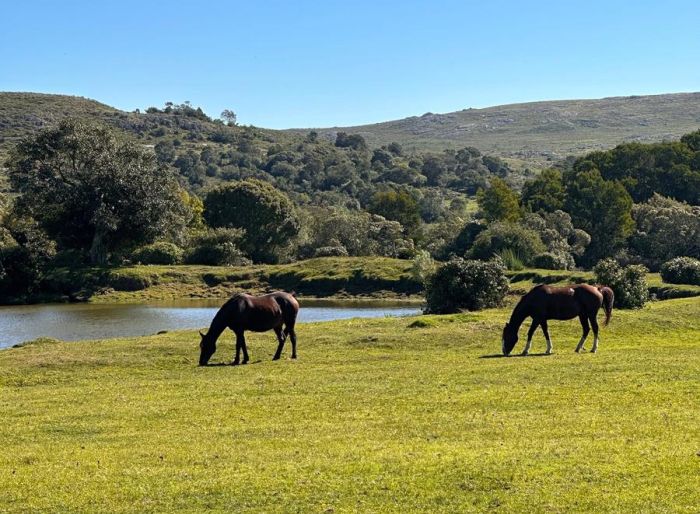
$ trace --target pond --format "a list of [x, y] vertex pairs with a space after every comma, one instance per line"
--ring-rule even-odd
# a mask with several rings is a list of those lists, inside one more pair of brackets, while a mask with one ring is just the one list
[[[68, 341], [151, 335], [163, 330], [197, 329], [207, 327], [224, 300], [185, 300], [145, 304], [48, 304], [0, 307], [0, 348], [6, 348], [18, 343], [42, 337], [48, 337]], [[367, 318], [415, 315], [421, 313], [419, 305], [384, 301], [331, 301], [302, 299], [298, 322], [324, 321], [355, 318]]]

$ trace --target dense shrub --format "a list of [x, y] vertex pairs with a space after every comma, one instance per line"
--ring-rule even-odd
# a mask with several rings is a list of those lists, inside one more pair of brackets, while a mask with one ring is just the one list
[[437, 265], [427, 250], [419, 250], [414, 257], [412, 262], [411, 273], [412, 276], [415, 281], [425, 286], [431, 276], [435, 271]]
[[649, 297], [648, 289], [646, 279], [647, 268], [640, 265], [631, 265], [626, 267], [622, 267], [613, 259], [606, 259], [598, 262], [594, 269], [596, 279], [599, 284], [609, 286], [614, 290], [616, 307], [625, 308], [640, 308], [648, 301]]
[[471, 256], [478, 259], [489, 259], [507, 249], [512, 250], [525, 265], [529, 265], [537, 254], [543, 253], [546, 249], [539, 236], [536, 232], [519, 224], [502, 222], [497, 222], [490, 225], [476, 237], [471, 252]]
[[700, 285], [700, 260], [689, 257], [677, 257], [663, 264], [660, 271], [663, 281], [668, 283]]
[[554, 270], [565, 270], [570, 268], [569, 254], [547, 252], [538, 255], [533, 259], [532, 263], [534, 267], [543, 269]]
[[221, 265], [229, 266], [250, 264], [250, 260], [245, 255], [239, 247], [243, 235], [243, 231], [239, 229], [216, 228], [209, 231], [199, 236], [195, 239], [191, 249], [187, 253], [185, 259], [188, 264]]
[[326, 246], [317, 248], [314, 252], [314, 257], [344, 257], [348, 256], [348, 251], [344, 246], [340, 245], [333, 246]]
[[48, 238], [45, 232], [39, 228], [37, 223], [32, 218], [14, 218], [6, 221], [6, 226], [0, 228], [0, 297], [11, 298], [27, 294], [31, 295], [39, 288], [48, 267], [56, 253], [56, 244]]
[[166, 265], [173, 264], [177, 264], [182, 261], [184, 251], [173, 243], [165, 242], [158, 242], [153, 244], [138, 248], [132, 255], [132, 261], [144, 264], [162, 264]]
[[630, 247], [637, 254], [649, 265], [652, 270], [658, 269], [661, 264], [676, 257], [700, 255], [700, 206], [692, 206], [655, 194], [647, 203], [634, 205], [632, 212], [636, 225], [636, 229], [630, 240]]
[[474, 310], [499, 306], [504, 298], [508, 290], [508, 280], [505, 274], [506, 269], [500, 259], [488, 261], [465, 260], [459, 257], [455, 257], [441, 266], [431, 275], [426, 285], [426, 313], [453, 313], [461, 309]]

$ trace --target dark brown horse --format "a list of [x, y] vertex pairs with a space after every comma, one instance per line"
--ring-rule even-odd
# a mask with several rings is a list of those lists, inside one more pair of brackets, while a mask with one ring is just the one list
[[606, 315], [604, 326], [608, 324], [611, 318], [614, 299], [613, 291], [607, 287], [598, 287], [585, 284], [562, 287], [553, 287], [546, 285], [538, 285], [522, 297], [512, 313], [510, 320], [503, 329], [502, 342], [502, 350], [504, 355], [509, 355], [518, 340], [518, 330], [525, 319], [530, 316], [533, 321], [528, 333], [528, 339], [522, 355], [527, 355], [530, 351], [533, 334], [540, 325], [547, 341], [547, 354], [552, 354], [552, 344], [548, 331], [547, 320], [569, 320], [578, 316], [583, 330], [583, 334], [576, 348], [576, 352], [580, 352], [590, 331], [589, 322], [595, 336], [591, 352], [595, 353], [599, 345], [597, 315], [599, 309], [603, 305]]
[[287, 336], [290, 337], [292, 348], [292, 359], [296, 359], [296, 336], [294, 328], [299, 309], [299, 305], [293, 293], [279, 292], [275, 292], [257, 297], [246, 294], [237, 294], [225, 303], [219, 310], [213, 319], [206, 334], [201, 334], [199, 366], [205, 366], [216, 350], [216, 341], [226, 328], [230, 328], [236, 336], [236, 354], [232, 364], [237, 366], [240, 362], [240, 353], [243, 353], [242, 365], [250, 361], [244, 336], [245, 331], [263, 332], [271, 329], [275, 331], [278, 341], [278, 348], [272, 360], [279, 360]]

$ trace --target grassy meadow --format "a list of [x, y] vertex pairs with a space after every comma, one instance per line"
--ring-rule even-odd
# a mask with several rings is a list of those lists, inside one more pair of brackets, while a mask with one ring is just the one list
[[[610, 326], [603, 330], [598, 355], [573, 353], [581, 330], [577, 321], [550, 323], [555, 355], [500, 358], [500, 329], [510, 313], [510, 308], [447, 316], [343, 321], [299, 325], [299, 359], [271, 362], [275, 336], [266, 334], [250, 336], [251, 365], [197, 367], [197, 333], [178, 332], [143, 338], [67, 343], [47, 340], [0, 352], [0, 512], [402, 512], [413, 511], [436, 512], [698, 512], [700, 490], [700, 299], [688, 298], [652, 303], [640, 311], [615, 311]], [[225, 334], [212, 363], [229, 362], [233, 353], [232, 336]], [[544, 339], [538, 331], [533, 353], [544, 351]]]
[[[135, 303], [192, 298], [228, 298], [237, 292], [261, 293], [279, 289], [298, 292], [301, 296], [343, 299], [383, 299], [420, 301], [423, 293], [422, 286], [411, 274], [412, 261], [385, 257], [322, 257], [285, 264], [240, 266], [162, 265], [136, 265], [108, 268], [61, 268], [51, 271], [47, 280], [46, 301], [58, 301], [70, 298], [99, 303]], [[508, 271], [512, 293], [523, 294], [538, 283], [565, 284], [595, 281], [594, 273], [585, 271], [561, 271], [538, 269]], [[650, 292], [660, 299], [700, 296], [700, 286], [663, 283], [658, 273], [648, 273], [647, 280]], [[76, 284], [80, 284], [83, 289], [75, 291]]]

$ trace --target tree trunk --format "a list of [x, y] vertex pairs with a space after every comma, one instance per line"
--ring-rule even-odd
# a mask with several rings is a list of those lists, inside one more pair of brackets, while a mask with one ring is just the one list
[[94, 233], [90, 251], [90, 260], [93, 265], [98, 265], [103, 266], [107, 264], [108, 256], [107, 249], [104, 243], [105, 231], [98, 229]]

